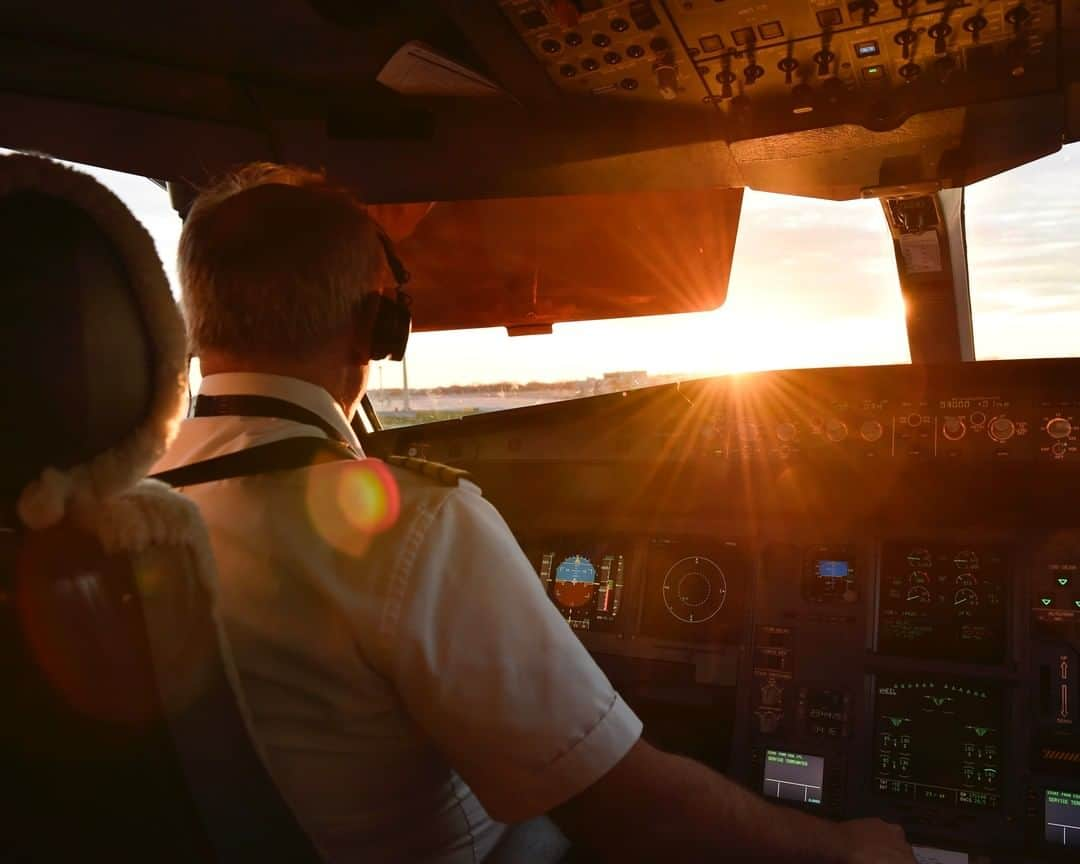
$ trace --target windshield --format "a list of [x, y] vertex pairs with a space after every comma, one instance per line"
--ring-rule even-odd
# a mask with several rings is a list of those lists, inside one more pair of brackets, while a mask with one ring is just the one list
[[[406, 363], [377, 363], [371, 375], [371, 398], [386, 426], [412, 424], [716, 374], [766, 369], [909, 362], [903, 307], [889, 234], [877, 201], [830, 202], [746, 191], [726, 305], [714, 312], [556, 325], [553, 334], [510, 338], [502, 328], [413, 334]], [[1071, 356], [1078, 354], [1080, 325], [1080, 202], [1074, 192], [1080, 165], [1080, 144], [973, 186], [967, 190], [967, 235], [977, 359]], [[79, 165], [118, 193], [152, 234], [176, 291], [175, 258], [181, 224], [163, 189], [142, 177]]]
[[377, 363], [371, 378], [371, 398], [385, 426], [412, 424], [650, 385], [672, 380], [742, 371], [825, 366], [910, 363], [903, 307], [891, 239], [878, 201], [832, 202], [746, 191], [727, 301], [721, 309], [712, 312], [556, 325], [551, 335], [509, 337], [503, 328], [413, 334], [405, 364]]
[[970, 284], [976, 355], [979, 360], [1076, 356], [1080, 351], [1080, 162], [1080, 145], [1074, 144], [1053, 155], [973, 185], [966, 191], [966, 214]]

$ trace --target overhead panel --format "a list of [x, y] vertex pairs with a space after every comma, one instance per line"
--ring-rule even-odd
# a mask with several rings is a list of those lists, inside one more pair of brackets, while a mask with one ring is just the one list
[[500, 0], [500, 4], [513, 26], [558, 87], [569, 94], [635, 101], [675, 102], [685, 104], [709, 103], [710, 95], [694, 66], [686, 61], [686, 54], [670, 18], [655, 4], [638, 0], [615, 2], [592, 0], [541, 2], [537, 0]]
[[1057, 5], [1049, 0], [994, 0], [978, 3], [949, 0], [723, 0], [665, 0], [650, 2], [500, 0], [504, 12], [554, 82], [567, 93], [622, 99], [712, 103], [723, 107], [733, 120], [732, 137], [784, 131], [849, 121], [877, 129], [895, 127], [913, 113], [1050, 91], [1058, 88]]

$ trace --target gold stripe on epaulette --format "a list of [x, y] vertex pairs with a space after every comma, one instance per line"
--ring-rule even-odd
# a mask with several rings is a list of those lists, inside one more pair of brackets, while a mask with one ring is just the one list
[[414, 457], [392, 455], [387, 460], [391, 465], [420, 473], [446, 486], [457, 486], [461, 480], [469, 480], [468, 472], [439, 463]]

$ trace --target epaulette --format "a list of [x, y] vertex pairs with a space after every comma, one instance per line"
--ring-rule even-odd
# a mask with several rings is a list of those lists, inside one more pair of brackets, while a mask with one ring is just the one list
[[458, 486], [460, 481], [472, 481], [469, 472], [443, 464], [415, 457], [392, 455], [387, 460], [389, 464], [400, 468], [417, 472], [447, 486]]

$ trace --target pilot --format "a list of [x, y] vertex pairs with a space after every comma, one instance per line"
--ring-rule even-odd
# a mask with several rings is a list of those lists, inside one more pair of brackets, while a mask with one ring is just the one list
[[[179, 273], [189, 336], [204, 376], [198, 397], [172, 448], [155, 468], [197, 501], [209, 527], [220, 574], [219, 603], [256, 740], [276, 783], [328, 861], [560, 861], [567, 844], [545, 813], [577, 844], [608, 860], [756, 860], [844, 862], [911, 862], [901, 829], [873, 820], [835, 824], [767, 802], [702, 765], [655, 749], [642, 739], [642, 725], [553, 607], [505, 522], [474, 485], [457, 473], [366, 460], [350, 421], [366, 388], [369, 362], [384, 353], [380, 302], [394, 302], [388, 269], [395, 262], [380, 228], [349, 192], [306, 170], [255, 163], [203, 192], [191, 207], [180, 240]], [[298, 461], [280, 448], [298, 439], [329, 454]], [[219, 457], [244, 452], [223, 474]]]

